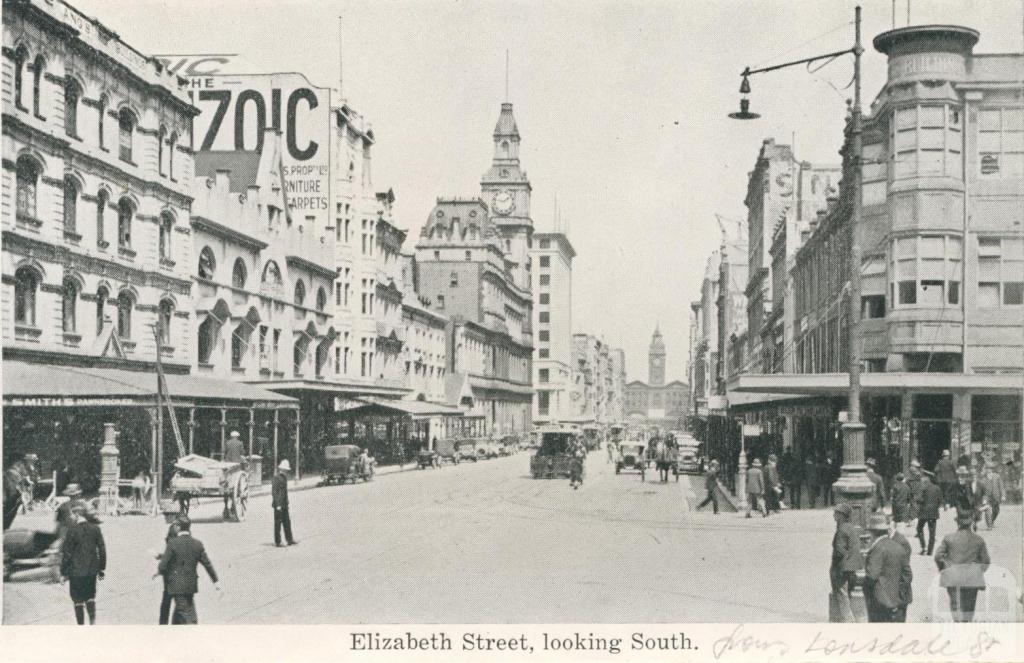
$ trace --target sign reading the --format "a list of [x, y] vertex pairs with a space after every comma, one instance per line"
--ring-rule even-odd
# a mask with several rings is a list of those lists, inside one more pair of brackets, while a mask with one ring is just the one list
[[298, 221], [313, 216], [319, 229], [329, 225], [330, 136], [331, 124], [330, 90], [313, 86], [303, 75], [297, 73], [194, 76], [190, 80], [193, 103], [202, 111], [193, 123], [197, 150], [238, 150], [261, 151], [266, 127], [274, 127], [282, 132], [283, 175], [291, 213]]

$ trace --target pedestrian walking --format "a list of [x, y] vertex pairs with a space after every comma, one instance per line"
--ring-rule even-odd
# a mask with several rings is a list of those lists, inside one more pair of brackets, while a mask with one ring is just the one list
[[788, 501], [790, 507], [799, 509], [801, 504], [801, 468], [792, 449], [787, 449], [780, 458], [779, 467], [780, 474], [784, 485], [785, 493], [785, 497]]
[[570, 443], [569, 452], [571, 457], [570, 474], [570, 485], [575, 491], [583, 483], [584, 465], [586, 454], [586, 449], [583, 441], [579, 436], [574, 436]]
[[78, 507], [84, 507], [85, 503], [82, 499], [82, 490], [79, 484], [75, 483], [71, 483], [65, 488], [64, 495], [70, 499], [61, 504], [57, 509], [55, 517], [57, 525], [58, 534], [58, 538], [65, 537], [70, 527], [76, 522], [73, 514], [73, 510]]
[[984, 490], [986, 502], [986, 506], [984, 510], [984, 517], [988, 531], [992, 529], [1000, 511], [1000, 506], [1004, 496], [1004, 490], [1002, 480], [994, 464], [990, 463], [985, 467], [986, 475], [982, 483]]
[[803, 481], [807, 488], [808, 496], [808, 507], [812, 509], [816, 508], [819, 482], [818, 475], [818, 465], [815, 461], [812, 456], [809, 455], [804, 458]]
[[956, 508], [958, 520], [961, 515], [968, 514], [976, 521], [980, 518], [980, 510], [984, 496], [984, 489], [976, 476], [972, 476], [970, 470], [961, 466], [956, 469], [958, 483], [955, 488], [954, 499], [954, 507]]
[[770, 512], [773, 511], [779, 513], [782, 490], [781, 479], [777, 464], [777, 458], [774, 454], [770, 454], [763, 473], [765, 486], [764, 490], [766, 511]]
[[762, 465], [760, 459], [755, 459], [746, 474], [746, 489], [748, 501], [748, 509], [745, 517], [750, 518], [752, 509], [759, 509], [764, 517], [768, 516], [767, 510], [764, 500], [765, 485], [761, 467]]
[[[942, 501], [941, 489], [929, 479], [927, 475], [922, 474], [920, 481], [920, 496], [917, 506], [917, 525], [916, 532], [921, 548], [920, 555], [931, 555], [933, 551], [936, 537], [936, 526]], [[929, 532], [926, 546], [924, 529], [927, 525]]]
[[[244, 446], [238, 431], [231, 431], [225, 445], [223, 461], [229, 463], [234, 463], [243, 464]], [[226, 492], [223, 497], [223, 517], [228, 520], [231, 516], [229, 505], [229, 496]]]
[[912, 582], [913, 576], [910, 560], [912, 556], [912, 549], [910, 543], [902, 534], [897, 531], [895, 520], [890, 519], [889, 526], [889, 535], [892, 540], [899, 544], [905, 556], [905, 564], [901, 573], [900, 590], [900, 607], [896, 610], [895, 621], [900, 622], [906, 622], [907, 608], [913, 600]]
[[907, 485], [910, 491], [910, 500], [908, 518], [908, 522], [915, 520], [918, 516], [918, 504], [920, 500], [922, 487], [921, 482], [922, 474], [919, 462], [915, 459], [911, 461], [907, 479]]
[[872, 458], [868, 458], [865, 462], [867, 478], [873, 483], [873, 491], [870, 505], [871, 511], [877, 511], [883, 508], [886, 501], [885, 496], [884, 483], [881, 477], [876, 471], [876, 461]]
[[888, 517], [881, 513], [874, 513], [869, 518], [868, 529], [873, 539], [865, 560], [865, 596], [869, 622], [896, 622], [901, 606], [901, 591], [904, 575], [910, 572], [909, 556], [900, 544], [890, 536]]
[[833, 485], [840, 475], [839, 465], [834, 464], [831, 457], [827, 456], [824, 460], [819, 470], [823, 499], [825, 506], [834, 506]]
[[836, 506], [834, 510], [834, 517], [836, 528], [832, 543], [832, 554], [829, 574], [832, 593], [830, 597], [830, 622], [855, 622], [850, 599], [856, 582], [856, 574], [864, 565], [857, 528], [851, 523], [852, 509], [849, 504], [843, 503]]
[[87, 612], [90, 626], [96, 623], [96, 588], [98, 579], [103, 579], [106, 567], [106, 551], [103, 537], [95, 516], [87, 518], [87, 505], [78, 503], [70, 512], [72, 521], [63, 540], [60, 570], [62, 581], [69, 581], [70, 596], [73, 603], [77, 625], [84, 625]]
[[906, 481], [904, 474], [901, 472], [896, 474], [891, 493], [892, 518], [894, 523], [901, 523], [910, 524], [910, 512], [911, 490]]
[[284, 459], [279, 463], [278, 470], [272, 480], [272, 507], [274, 511], [274, 539], [276, 547], [282, 547], [281, 538], [281, 531], [283, 527], [285, 542], [290, 546], [299, 543], [293, 539], [290, 517], [287, 483], [288, 479], [287, 474], [291, 469], [289, 459]]
[[3, 532], [10, 528], [22, 504], [22, 494], [21, 489], [27, 475], [27, 470], [23, 455], [17, 454], [4, 472], [3, 489]]
[[[169, 625], [170, 619], [172, 601], [172, 597], [168, 590], [169, 584], [169, 576], [161, 573], [158, 571], [153, 577], [161, 576], [163, 588], [159, 612], [159, 625]], [[165, 550], [168, 543], [176, 537], [181, 530], [180, 524], [183, 516], [178, 516], [173, 520], [168, 529], [165, 539]], [[163, 554], [157, 554], [156, 558], [159, 562], [163, 557]]]
[[717, 496], [717, 479], [719, 468], [718, 460], [712, 460], [705, 475], [705, 486], [707, 494], [704, 500], [697, 506], [697, 511], [704, 507], [710, 502], [713, 507], [713, 512], [716, 516], [719, 511]]
[[958, 530], [944, 537], [934, 557], [940, 573], [940, 585], [946, 589], [949, 596], [952, 615], [955, 622], [973, 622], [978, 592], [985, 589], [984, 574], [991, 562], [984, 539], [973, 531], [974, 521], [973, 515], [967, 512], [957, 515]]
[[218, 577], [202, 543], [191, 535], [191, 521], [186, 517], [179, 517], [177, 536], [169, 540], [159, 563], [159, 573], [166, 578], [166, 591], [174, 601], [171, 624], [180, 625], [198, 624], [198, 619], [194, 597], [198, 590], [198, 565], [202, 564], [217, 590]]
[[935, 479], [938, 483], [939, 487], [942, 491], [942, 508], [947, 509], [953, 505], [953, 498], [957, 482], [956, 479], [956, 465], [953, 464], [953, 460], [949, 457], [949, 449], [942, 449], [942, 457], [935, 465]]

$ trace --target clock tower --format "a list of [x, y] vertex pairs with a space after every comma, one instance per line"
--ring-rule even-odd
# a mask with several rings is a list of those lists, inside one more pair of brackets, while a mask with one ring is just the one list
[[516, 285], [529, 292], [531, 288], [530, 275], [527, 267], [529, 259], [528, 252], [534, 226], [530, 215], [530, 198], [532, 189], [526, 174], [521, 168], [519, 158], [520, 138], [511, 103], [506, 102], [501, 105], [501, 110], [493, 133], [494, 154], [491, 166], [482, 177], [481, 186], [482, 198], [489, 207], [491, 219], [501, 234], [502, 247], [508, 259], [514, 263], [513, 274]]
[[649, 349], [649, 386], [656, 387], [664, 386], [665, 382], [665, 363], [666, 351], [662, 336], [658, 327], [656, 327], [651, 342]]

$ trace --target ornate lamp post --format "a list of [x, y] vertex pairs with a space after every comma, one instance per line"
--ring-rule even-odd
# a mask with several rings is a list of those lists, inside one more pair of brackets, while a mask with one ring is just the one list
[[[852, 215], [848, 225], [850, 252], [848, 329], [849, 345], [849, 365], [848, 420], [842, 425], [843, 441], [843, 463], [840, 477], [834, 486], [839, 501], [849, 503], [853, 510], [852, 522], [863, 531], [866, 527], [873, 485], [867, 477], [864, 462], [864, 448], [865, 426], [860, 419], [860, 359], [859, 336], [861, 277], [861, 250], [857, 233], [861, 223], [862, 209], [862, 170], [861, 56], [864, 50], [861, 44], [861, 7], [855, 8], [855, 43], [851, 48], [782, 64], [756, 69], [745, 68], [742, 73], [741, 94], [750, 94], [749, 76], [850, 54], [854, 55], [854, 94], [849, 125], [852, 173]], [[759, 118], [758, 114], [750, 112], [748, 97], [742, 97], [739, 112], [729, 114], [732, 119], [748, 120]]]

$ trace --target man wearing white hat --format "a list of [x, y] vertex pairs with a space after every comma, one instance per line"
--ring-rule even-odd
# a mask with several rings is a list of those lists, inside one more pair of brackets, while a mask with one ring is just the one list
[[286, 544], [293, 545], [299, 543], [293, 539], [290, 520], [287, 485], [287, 474], [291, 469], [289, 459], [284, 459], [279, 463], [278, 471], [274, 476], [272, 482], [272, 506], [274, 510], [274, 538], [276, 546], [281, 547], [281, 530], [283, 526]]

